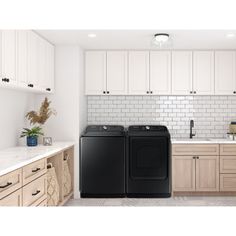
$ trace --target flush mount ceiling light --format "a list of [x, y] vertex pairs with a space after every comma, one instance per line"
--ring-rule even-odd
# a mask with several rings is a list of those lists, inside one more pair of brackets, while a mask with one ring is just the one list
[[169, 39], [169, 34], [165, 33], [158, 33], [154, 35], [154, 40], [155, 38], [156, 42], [160, 43], [164, 43], [168, 41]]
[[167, 33], [156, 33], [153, 37], [152, 41], [152, 45], [155, 46], [159, 46], [157, 47], [162, 48], [163, 46], [167, 47], [165, 46], [170, 46], [170, 35]]
[[97, 35], [93, 33], [91, 33], [87, 35], [89, 36], [87, 37], [91, 38], [95, 38]]

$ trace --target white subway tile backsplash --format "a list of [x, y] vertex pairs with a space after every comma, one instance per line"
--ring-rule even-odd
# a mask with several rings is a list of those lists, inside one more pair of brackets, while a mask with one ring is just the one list
[[192, 118], [195, 122], [194, 132], [196, 132], [196, 137], [202, 138], [209, 137], [221, 138], [225, 136], [228, 131], [228, 126], [231, 121], [236, 119], [236, 97], [232, 96], [88, 96], [88, 124], [118, 124], [126, 126], [137, 124], [150, 124], [155, 125], [159, 124], [166, 125], [169, 129], [172, 136], [177, 138], [180, 137], [184, 138], [189, 137], [189, 122]]

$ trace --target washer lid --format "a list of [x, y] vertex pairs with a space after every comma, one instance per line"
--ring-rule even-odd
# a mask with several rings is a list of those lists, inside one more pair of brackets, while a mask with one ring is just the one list
[[125, 134], [124, 128], [123, 126], [115, 125], [90, 125], [89, 127], [88, 125], [83, 136], [124, 136]]

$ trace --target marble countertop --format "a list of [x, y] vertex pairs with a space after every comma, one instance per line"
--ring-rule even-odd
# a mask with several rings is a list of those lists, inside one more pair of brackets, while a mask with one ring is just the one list
[[201, 138], [203, 139], [199, 138], [187, 139], [188, 138], [183, 139], [179, 138], [179, 139], [177, 138], [175, 139], [171, 139], [171, 143], [174, 144], [236, 144], [236, 140], [232, 140], [224, 138], [220, 139], [214, 138], [216, 139], [212, 138], [205, 138], [207, 139]]
[[39, 145], [35, 147], [19, 146], [6, 149], [0, 150], [0, 176], [15, 170], [29, 164], [33, 162], [55, 154], [74, 145], [74, 142], [54, 142], [52, 146], [47, 146]]

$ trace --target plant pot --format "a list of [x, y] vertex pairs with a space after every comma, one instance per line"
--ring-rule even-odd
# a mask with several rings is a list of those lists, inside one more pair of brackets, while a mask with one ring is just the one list
[[35, 136], [30, 136], [28, 137], [27, 138], [27, 146], [37, 146], [38, 144], [38, 138]]

